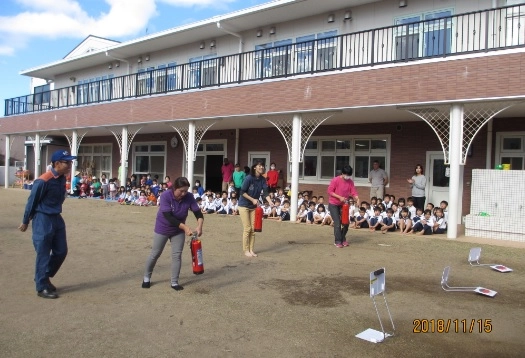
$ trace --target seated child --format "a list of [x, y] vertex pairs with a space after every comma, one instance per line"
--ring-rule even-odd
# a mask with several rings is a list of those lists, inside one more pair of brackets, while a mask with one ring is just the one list
[[448, 206], [448, 202], [444, 200], [440, 202], [440, 208], [442, 209], [444, 216], [445, 221], [448, 221], [448, 209], [447, 211]]
[[431, 235], [435, 221], [433, 219], [431, 210], [428, 209], [424, 211], [424, 217], [416, 223], [413, 227], [413, 233], [417, 233], [419, 235]]
[[[239, 215], [238, 206], [238, 202], [236, 197], [234, 196], [230, 199], [229, 210], [228, 214], [235, 215]], [[232, 193], [232, 195], [234, 194], [236, 193]], [[264, 207], [263, 210], [264, 212]], [[263, 216], [264, 218], [264, 213]]]
[[205, 214], [210, 214], [215, 213], [216, 209], [216, 205], [212, 194], [211, 194], [207, 196], [207, 200], [204, 202], [202, 212]]
[[400, 213], [400, 217], [398, 221], [398, 225], [402, 234], [407, 234], [411, 231], [412, 225], [412, 220], [410, 217], [410, 213], [407, 207], [403, 207], [405, 208], [402, 208]]
[[300, 223], [305, 223], [306, 221], [306, 217], [308, 213], [308, 210], [305, 203], [303, 201], [299, 207], [299, 209], [297, 213], [297, 216], [296, 221]]
[[148, 206], [148, 200], [145, 191], [141, 190], [139, 196], [137, 200], [136, 199], [134, 205], [141, 206]]
[[396, 230], [396, 227], [395, 222], [393, 216], [393, 209], [389, 207], [386, 211], [387, 216], [384, 218], [381, 224], [381, 232], [384, 234], [388, 231], [392, 232]]
[[409, 197], [407, 200], [407, 206], [409, 210], [410, 214], [410, 216], [412, 219], [417, 215], [417, 211], [414, 205], [413, 206], [414, 201], [412, 197]]
[[356, 224], [355, 228], [357, 229], [364, 228], [369, 228], [368, 219], [369, 217], [364, 206], [362, 206], [359, 208], [359, 212], [357, 216], [356, 217]]
[[325, 207], [323, 203], [317, 205], [317, 208], [313, 215], [313, 223], [316, 224], [323, 224], [324, 219], [326, 215]]
[[223, 198], [220, 206], [216, 208], [216, 210], [215, 214], [222, 214], [224, 215], [228, 214], [229, 209], [228, 200], [225, 198]]
[[433, 226], [433, 232], [437, 234], [441, 234], [446, 233], [447, 229], [447, 224], [446, 219], [445, 219], [443, 210], [440, 208], [436, 208], [435, 211], [435, 222]]
[[290, 207], [290, 202], [287, 200], [285, 200], [281, 209], [280, 215], [278, 219], [278, 221], [289, 221], [290, 219], [290, 215], [289, 211]]
[[374, 216], [372, 216], [369, 220], [369, 230], [371, 231], [380, 230], [381, 228], [381, 224], [383, 219], [381, 215], [381, 208], [377, 205], [374, 209]]
[[271, 208], [269, 204], [266, 200], [262, 208], [263, 210], [263, 218], [266, 219], [270, 215], [272, 211], [272, 206]]
[[306, 218], [306, 223], [309, 224], [313, 224], [314, 220], [313, 218], [314, 214], [316, 211], [316, 202], [314, 201], [310, 201], [308, 205], [307, 213]]

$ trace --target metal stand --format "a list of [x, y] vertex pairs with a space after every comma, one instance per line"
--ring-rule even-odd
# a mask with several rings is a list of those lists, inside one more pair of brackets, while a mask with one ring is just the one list
[[450, 271], [450, 265], [444, 268], [441, 281], [441, 286], [444, 291], [451, 292], [455, 291], [456, 292], [473, 292], [481, 294], [486, 296], [493, 297], [497, 294], [497, 292], [483, 287], [453, 287], [448, 285], [448, 279]]
[[[381, 328], [381, 332], [370, 328], [356, 335], [357, 338], [363, 339], [373, 343], [383, 342], [388, 337], [394, 336], [395, 328], [393, 320], [387, 302], [385, 292], [385, 267], [377, 270], [370, 273], [370, 296], [372, 299]], [[392, 326], [392, 333], [387, 333], [382, 322], [378, 306], [374, 298], [378, 295], [382, 295], [384, 300], [385, 307]]]
[[511, 272], [514, 271], [510, 268], [500, 264], [483, 264], [479, 263], [479, 261], [481, 253], [481, 247], [475, 247], [470, 250], [469, 255], [468, 261], [471, 266], [489, 266], [493, 269], [500, 272]]

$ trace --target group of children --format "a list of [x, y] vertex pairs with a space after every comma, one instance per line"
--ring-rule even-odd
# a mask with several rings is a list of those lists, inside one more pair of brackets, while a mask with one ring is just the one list
[[[386, 194], [384, 198], [371, 198], [370, 202], [363, 201], [360, 207], [356, 207], [354, 200], [349, 200], [349, 227], [355, 229], [367, 228], [371, 231], [379, 231], [383, 233], [398, 231], [402, 234], [417, 234], [422, 235], [441, 234], [446, 232], [447, 228], [448, 205], [447, 201], [442, 201], [439, 207], [434, 207], [433, 203], [428, 203], [425, 210], [414, 207], [414, 200], [410, 197], [405, 201], [402, 197], [396, 203], [393, 195]], [[333, 226], [333, 220], [325, 205], [323, 196], [309, 198], [308, 193], [298, 193], [298, 208], [296, 221], [301, 223]], [[265, 218], [283, 221], [290, 220], [290, 201], [283, 191], [279, 190], [277, 194], [270, 194], [276, 207], [270, 208], [266, 202], [263, 207]]]
[[401, 234], [417, 234], [422, 235], [441, 234], [446, 232], [447, 228], [448, 205], [447, 201], [441, 201], [440, 206], [436, 207], [431, 203], [427, 204], [426, 209], [413, 207], [414, 202], [411, 197], [407, 198], [406, 203], [404, 198], [400, 198], [396, 204], [391, 195], [386, 194], [384, 199], [373, 197], [369, 202], [362, 202], [359, 208], [355, 206], [353, 201], [349, 201], [350, 206], [349, 215], [350, 227], [356, 229], [367, 228], [371, 231], [392, 232], [399, 230]]

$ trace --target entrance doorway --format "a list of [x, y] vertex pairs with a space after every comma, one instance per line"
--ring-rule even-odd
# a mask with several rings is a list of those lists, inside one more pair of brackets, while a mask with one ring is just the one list
[[435, 206], [439, 206], [440, 202], [444, 200], [449, 201], [449, 183], [450, 171], [449, 166], [445, 164], [443, 152], [439, 151], [440, 152], [427, 152], [426, 174], [427, 180], [426, 192], [427, 202], [433, 203]]
[[221, 191], [222, 189], [222, 177], [221, 168], [223, 164], [224, 155], [205, 155], [205, 183], [202, 183], [206, 189], [210, 189], [214, 192]]

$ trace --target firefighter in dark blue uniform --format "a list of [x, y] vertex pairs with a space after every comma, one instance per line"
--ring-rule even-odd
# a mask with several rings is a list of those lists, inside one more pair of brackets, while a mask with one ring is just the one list
[[51, 160], [53, 167], [34, 181], [32, 189], [26, 206], [22, 223], [19, 227], [20, 232], [26, 231], [29, 223], [32, 219], [32, 238], [36, 253], [35, 280], [37, 293], [39, 297], [54, 299], [58, 297], [55, 286], [51, 282], [49, 278], [55, 275], [66, 258], [67, 252], [66, 230], [64, 221], [61, 215], [63, 203], [67, 194], [65, 185], [66, 181], [65, 175], [70, 172], [72, 160], [77, 159], [65, 150], [60, 150], [53, 153]]

